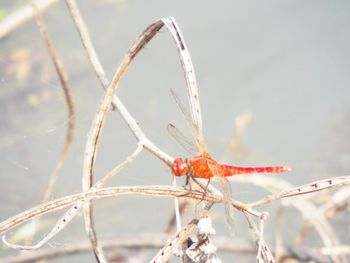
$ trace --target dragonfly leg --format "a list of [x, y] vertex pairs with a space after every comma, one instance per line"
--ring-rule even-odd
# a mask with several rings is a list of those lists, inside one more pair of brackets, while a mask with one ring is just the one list
[[190, 191], [191, 189], [191, 185], [189, 184], [190, 176], [186, 176], [185, 188], [187, 186], [189, 186], [190, 187]]
[[194, 178], [192, 176], [192, 180], [203, 190], [203, 192], [202, 196], [200, 200], [196, 205], [195, 208], [196, 206], [196, 212], [197, 210], [198, 205], [199, 205], [203, 202], [205, 201], [205, 197], [207, 193], [208, 187], [210, 183], [210, 179], [208, 179], [208, 181], [206, 185], [207, 186], [204, 186], [200, 183]]
[[191, 193], [192, 189], [191, 185], [189, 179], [190, 181], [190, 176], [187, 175], [186, 177], [186, 181], [184, 186], [183, 186], [186, 191], [187, 189], [187, 193], [180, 195], [179, 196], [179, 197], [183, 197], [186, 196]]
[[205, 189], [203, 189], [205, 193], [207, 192], [211, 179], [212, 178], [209, 178], [206, 186]]
[[201, 184], [201, 188], [202, 188], [204, 192], [203, 193], [202, 200], [200, 201], [203, 201], [207, 192], [209, 184], [210, 184], [210, 178], [209, 178], [207, 183], [204, 189], [202, 185]]
[[208, 188], [208, 187], [210, 183], [210, 178], [209, 178], [207, 183], [206, 186], [204, 186], [193, 177], [190, 178], [203, 190], [203, 194], [200, 202], [202, 202], [205, 198]]
[[205, 194], [207, 192], [209, 184], [210, 184], [210, 178], [209, 178], [207, 183], [206, 186], [202, 186], [204, 185], [199, 182], [198, 181], [198, 180], [193, 177], [190, 178], [204, 191]]

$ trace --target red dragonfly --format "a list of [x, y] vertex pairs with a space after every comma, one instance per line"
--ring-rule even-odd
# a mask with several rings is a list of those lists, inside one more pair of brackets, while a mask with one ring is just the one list
[[[195, 118], [190, 116], [174, 92], [172, 91], [173, 96], [187, 122], [191, 129], [197, 145], [193, 145], [174, 125], [170, 124], [167, 127], [170, 134], [190, 152], [198, 152], [200, 153], [190, 159], [182, 158], [176, 158], [173, 162], [171, 166], [172, 173], [176, 176], [187, 176], [187, 179], [191, 178], [197, 183], [196, 178], [201, 179], [207, 179], [209, 184], [210, 180], [214, 177], [219, 179], [220, 187], [222, 191], [223, 200], [227, 216], [227, 221], [230, 228], [232, 229], [234, 222], [231, 215], [231, 194], [229, 181], [226, 179], [228, 177], [240, 174], [271, 173], [283, 173], [292, 170], [288, 167], [284, 166], [267, 166], [247, 167], [235, 166], [227, 164], [220, 164], [215, 160], [211, 156], [208, 152], [202, 135], [201, 126], [200, 127], [201, 121], [199, 105], [198, 93], [191, 102], [191, 112], [195, 112]], [[196, 126], [195, 120], [200, 124]], [[200, 187], [204, 189], [206, 189], [202, 186]]]
[[[191, 177], [198, 178], [210, 179], [214, 176], [218, 175], [226, 177], [241, 174], [269, 173], [283, 173], [292, 170], [288, 167], [284, 166], [272, 166], [250, 167], [243, 167], [217, 163], [206, 151], [196, 156], [191, 159], [176, 158], [173, 163], [171, 167], [172, 172], [176, 176], [181, 176], [186, 175]], [[220, 174], [213, 174], [213, 170], [220, 171]]]
[[[209, 180], [214, 177], [219, 178], [222, 190], [223, 198], [229, 222], [231, 221], [230, 210], [230, 186], [227, 177], [239, 174], [266, 173], [279, 173], [291, 171], [289, 167], [282, 166], [244, 167], [235, 166], [217, 163], [211, 156], [206, 148], [202, 130], [202, 123], [201, 114], [198, 91], [194, 69], [190, 56], [181, 32], [173, 19], [164, 21], [174, 38], [177, 45], [187, 84], [190, 106], [190, 114], [188, 114], [185, 108], [171, 89], [171, 91], [175, 100], [192, 131], [192, 134], [196, 142], [196, 151], [200, 153], [191, 159], [176, 158], [171, 166], [172, 173], [176, 176], [181, 176], [185, 175], [189, 178], [201, 178]], [[172, 125], [168, 125], [168, 129], [171, 134], [187, 148], [193, 148], [186, 138]]]
[[[232, 230], [234, 225], [234, 221], [232, 216], [230, 184], [226, 177], [228, 177], [240, 174], [270, 173], [283, 173], [292, 170], [288, 167], [284, 166], [268, 166], [246, 167], [236, 166], [225, 164], [220, 164], [215, 160], [211, 156], [205, 149], [205, 146], [202, 140], [199, 149], [200, 149], [199, 154], [190, 159], [184, 158], [176, 158], [173, 162], [171, 166], [172, 173], [176, 176], [187, 176], [186, 184], [188, 183], [188, 179], [192, 178], [198, 185], [196, 178], [203, 179], [207, 179], [209, 184], [210, 180], [214, 177], [219, 179], [220, 187], [222, 192], [224, 205], [227, 217], [226, 217], [229, 228]], [[168, 125], [168, 130], [178, 142], [188, 149], [193, 148], [191, 144], [177, 128], [171, 124]], [[201, 185], [199, 186], [205, 191], [207, 190]]]
[[[292, 170], [288, 167], [284, 166], [267, 166], [247, 167], [235, 166], [227, 164], [220, 164], [211, 157], [206, 148], [200, 127], [192, 122], [195, 118], [190, 117], [185, 108], [175, 93], [171, 90], [173, 96], [175, 100], [192, 131], [194, 138], [196, 141], [197, 146], [194, 146], [174, 125], [170, 124], [167, 127], [170, 134], [185, 148], [190, 152], [198, 152], [200, 153], [191, 159], [181, 158], [176, 158], [173, 162], [171, 166], [172, 173], [176, 176], [181, 176], [185, 175], [194, 178], [210, 179], [215, 176], [227, 178], [226, 177], [242, 174], [269, 173], [283, 173]], [[196, 108], [196, 110], [191, 110], [198, 114], [199, 110], [199, 100], [191, 100], [191, 106]], [[197, 120], [201, 121], [200, 117], [196, 116]], [[198, 95], [194, 97], [198, 98]]]
[[[171, 166], [172, 173], [176, 176], [183, 176], [185, 175], [194, 178], [200, 178], [209, 180], [215, 176], [227, 177], [242, 174], [269, 173], [283, 173], [292, 170], [288, 167], [284, 166], [267, 166], [247, 167], [235, 166], [227, 164], [220, 164], [215, 160], [211, 156], [205, 149], [205, 146], [201, 140], [199, 147], [198, 146], [200, 154], [199, 154], [190, 159], [184, 158], [176, 158], [173, 162]], [[170, 124], [167, 127], [170, 134], [181, 144], [190, 152], [194, 152], [195, 147], [174, 125]], [[175, 94], [173, 93], [175, 99], [179, 105], [184, 110]]]

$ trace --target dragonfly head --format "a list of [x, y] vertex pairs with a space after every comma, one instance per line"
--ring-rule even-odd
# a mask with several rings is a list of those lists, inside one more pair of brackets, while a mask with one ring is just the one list
[[172, 173], [176, 176], [180, 176], [185, 175], [189, 173], [189, 168], [186, 160], [185, 160], [181, 158], [176, 158], [171, 166]]

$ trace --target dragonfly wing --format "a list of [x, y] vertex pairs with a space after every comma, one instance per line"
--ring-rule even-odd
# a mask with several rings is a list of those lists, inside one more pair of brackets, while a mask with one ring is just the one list
[[174, 99], [184, 118], [189, 128], [190, 128], [193, 139], [193, 141], [195, 141], [197, 145], [197, 152], [200, 151], [204, 150], [203, 145], [204, 144], [200, 141], [198, 132], [199, 132], [198, 126], [195, 122], [195, 119], [192, 118], [189, 112], [184, 105], [178, 96], [174, 91], [175, 90], [170, 89], [170, 91]]
[[171, 17], [167, 19], [163, 19], [163, 21], [168, 28], [177, 44], [183, 69], [184, 71], [187, 84], [189, 100], [191, 105], [191, 115], [194, 122], [196, 126], [196, 131], [195, 135], [199, 135], [199, 138], [203, 138], [202, 133], [202, 121], [201, 112], [198, 93], [197, 83], [195, 73], [190, 54], [186, 45], [181, 31], [177, 25], [174, 18]]
[[208, 163], [209, 169], [210, 169], [213, 176], [218, 180], [220, 189], [222, 193], [223, 198], [223, 202], [225, 209], [227, 222], [231, 231], [233, 231], [234, 227], [233, 210], [232, 211], [231, 200], [231, 188], [229, 180], [224, 176], [223, 175], [223, 171], [220, 165], [216, 163], [217, 164], [212, 164]]
[[193, 155], [197, 153], [198, 152], [198, 148], [175, 126], [172, 124], [168, 124], [167, 127], [168, 132], [189, 154]]
[[223, 196], [223, 200], [226, 214], [226, 219], [230, 229], [231, 232], [234, 228], [233, 210], [231, 204], [231, 187], [230, 183], [226, 177], [222, 176], [217, 176]]

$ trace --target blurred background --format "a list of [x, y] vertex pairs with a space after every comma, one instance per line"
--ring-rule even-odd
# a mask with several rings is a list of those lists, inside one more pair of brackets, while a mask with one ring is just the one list
[[[181, 28], [192, 57], [197, 77], [204, 124], [204, 131], [211, 153], [218, 160], [239, 165], [265, 165], [280, 164], [292, 167], [292, 172], [280, 176], [292, 184], [297, 185], [324, 178], [349, 174], [350, 170], [350, 5], [349, 1], [219, 1], [115, 1], [111, 0], [95, 1], [77, 1], [102, 63], [110, 79], [127, 50], [140, 33], [151, 23], [162, 17], [173, 16]], [[0, 40], [0, 174], [1, 190], [0, 221], [4, 220], [39, 203], [63, 147], [67, 125], [67, 112], [63, 92], [45, 46], [35, 23], [33, 19]], [[174, 157], [190, 157], [167, 132], [166, 125], [172, 121], [189, 135], [188, 129], [170, 93], [171, 88], [187, 103], [186, 86], [176, 48], [169, 33], [164, 28], [138, 55], [123, 78], [117, 93], [150, 139], [164, 151]], [[77, 117], [77, 125], [73, 146], [51, 199], [80, 192], [83, 156], [87, 135], [103, 93], [88, 61], [64, 1], [59, 1], [46, 11], [44, 15], [51, 36], [68, 72], [74, 94]], [[100, 238], [126, 237], [141, 233], [162, 233], [174, 208], [172, 199], [148, 198], [136, 196], [96, 200], [95, 217], [97, 232]], [[135, 150], [138, 143], [117, 112], [111, 112], [102, 136], [96, 163], [95, 179], [99, 179]], [[143, 152], [135, 161], [112, 180], [107, 186], [125, 185], [170, 184], [172, 179], [169, 168], [148, 152]], [[82, 217], [78, 217], [54, 239], [55, 245], [64, 246], [87, 239]], [[241, 201], [254, 201], [268, 193], [250, 185], [232, 184], [232, 197]], [[235, 120], [242, 115], [252, 117], [238, 145], [232, 152], [228, 147], [235, 127]], [[228, 235], [223, 207], [218, 206], [212, 211], [214, 226], [219, 234]], [[1, 0], [0, 5], [0, 16], [4, 17], [28, 2]], [[42, 227], [33, 240], [38, 240], [56, 221], [63, 211], [43, 217]], [[237, 237], [252, 239], [243, 217], [237, 211]], [[90, 253], [51, 261], [56, 262], [95, 261]], [[345, 220], [337, 223], [344, 240], [350, 241], [350, 227]], [[239, 258], [241, 262], [251, 262], [255, 255], [235, 256], [223, 253], [222, 258]], [[267, 224], [267, 239], [273, 244], [273, 218]], [[21, 236], [12, 231], [6, 235], [14, 242], [22, 242]], [[285, 240], [294, 235], [293, 226], [285, 225]], [[1, 256], [19, 253], [0, 245]], [[298, 213], [294, 212], [296, 223], [301, 220]], [[149, 253], [145, 260], [152, 257], [155, 250]]]

